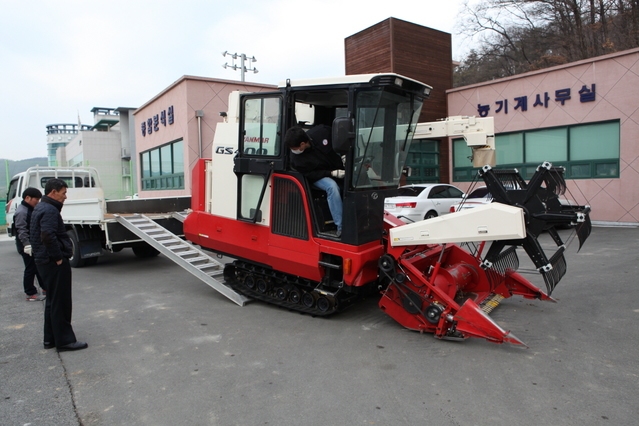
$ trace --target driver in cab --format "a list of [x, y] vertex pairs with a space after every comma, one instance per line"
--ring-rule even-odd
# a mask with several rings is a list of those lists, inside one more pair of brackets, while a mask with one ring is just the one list
[[315, 187], [326, 192], [329, 209], [337, 229], [335, 235], [340, 238], [342, 230], [342, 200], [339, 186], [334, 179], [343, 179], [345, 174], [344, 167], [341, 157], [333, 150], [331, 140], [331, 127], [326, 125], [317, 125], [306, 132], [300, 127], [292, 127], [285, 134], [284, 142], [291, 151], [291, 162], [293, 167], [303, 175]]

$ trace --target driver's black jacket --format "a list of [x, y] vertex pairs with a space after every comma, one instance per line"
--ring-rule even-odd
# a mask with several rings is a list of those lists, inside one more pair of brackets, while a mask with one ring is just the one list
[[311, 184], [325, 177], [331, 177], [331, 171], [344, 168], [341, 158], [332, 148], [331, 135], [331, 127], [326, 125], [319, 125], [312, 128], [306, 132], [311, 141], [311, 146], [307, 148], [300, 154], [290, 154], [291, 162], [294, 169], [300, 172], [308, 179]]

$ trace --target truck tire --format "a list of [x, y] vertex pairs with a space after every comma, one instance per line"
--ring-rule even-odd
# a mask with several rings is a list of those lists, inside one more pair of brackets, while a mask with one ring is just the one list
[[93, 257], [84, 259], [85, 263], [85, 266], [92, 266], [98, 263], [99, 256], [97, 257]]
[[79, 242], [75, 232], [73, 229], [66, 231], [72, 243], [72, 256], [69, 260], [70, 265], [72, 268], [76, 268], [83, 267], [85, 263], [85, 260], [81, 258]]
[[156, 249], [146, 244], [145, 245], [133, 246], [132, 249], [136, 257], [141, 258], [145, 258], [154, 257], [158, 255], [160, 253]]

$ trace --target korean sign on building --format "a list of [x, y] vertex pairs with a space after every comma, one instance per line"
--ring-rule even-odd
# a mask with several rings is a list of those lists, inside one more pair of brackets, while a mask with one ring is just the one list
[[[521, 112], [526, 112], [528, 109], [529, 101], [532, 102], [532, 107], [535, 108], [539, 107], [548, 108], [549, 103], [552, 98], [548, 91], [534, 95], [534, 97], [524, 96], [517, 97], [510, 99], [512, 108]], [[596, 100], [595, 84], [594, 83], [589, 86], [584, 84], [578, 92], [580, 103], [591, 102]], [[559, 89], [554, 91], [554, 102], [560, 103], [563, 106], [572, 99], [571, 88]], [[495, 114], [499, 113], [508, 114], [509, 110], [509, 99], [504, 99], [495, 102]], [[477, 110], [480, 117], [487, 117], [491, 109], [491, 104], [482, 105], [478, 103]]]
[[165, 127], [174, 123], [174, 107], [169, 105], [168, 110], [163, 110], [158, 114], [157, 114], [152, 117], [147, 119], [141, 123], [141, 132], [143, 137], [150, 135], [154, 132], [158, 132], [161, 125]]

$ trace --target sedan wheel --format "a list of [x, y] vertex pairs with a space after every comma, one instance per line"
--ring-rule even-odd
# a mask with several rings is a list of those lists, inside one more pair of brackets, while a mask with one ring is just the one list
[[438, 216], [437, 212], [432, 210], [428, 212], [427, 212], [425, 216], [424, 215], [424, 219], [430, 219]]

